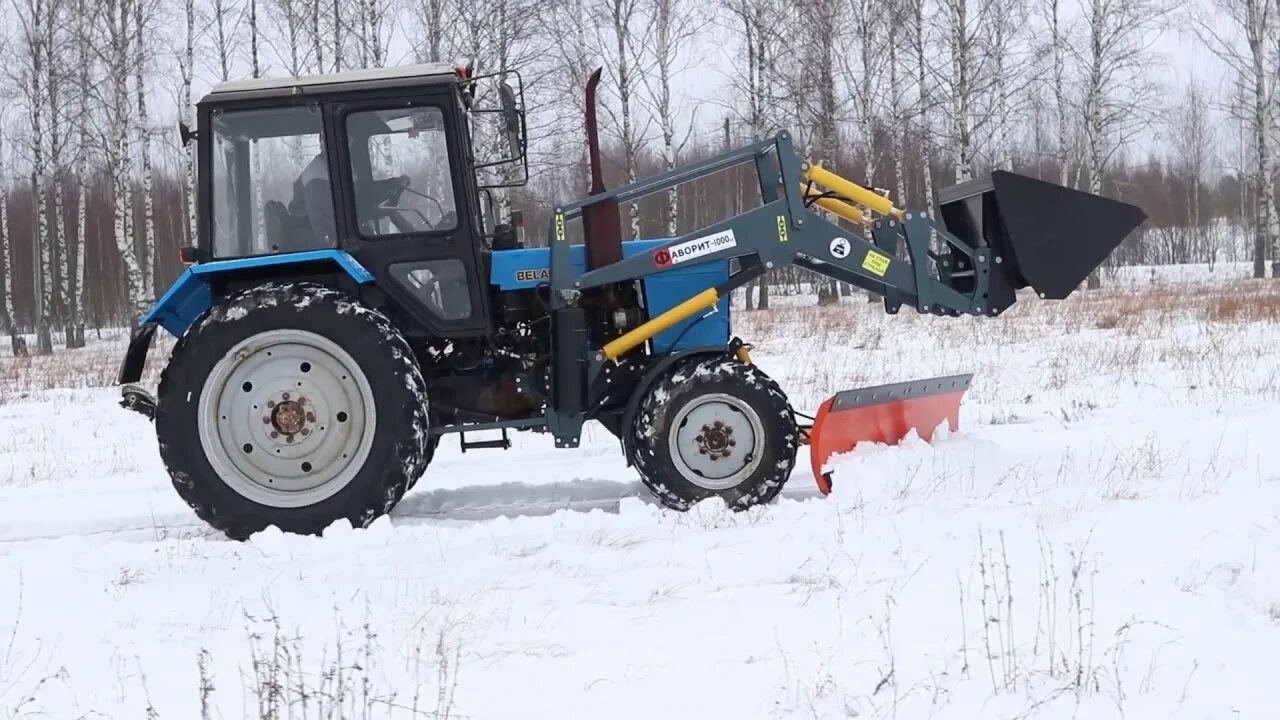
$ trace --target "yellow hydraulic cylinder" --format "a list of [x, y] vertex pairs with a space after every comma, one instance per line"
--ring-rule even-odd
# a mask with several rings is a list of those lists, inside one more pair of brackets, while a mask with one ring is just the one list
[[865, 220], [864, 214], [856, 207], [835, 198], [821, 196], [820, 192], [811, 189], [806, 192], [806, 199], [813, 199], [815, 204], [839, 216], [858, 224], [862, 224]]
[[716, 288], [710, 288], [673, 307], [604, 345], [601, 351], [607, 360], [613, 360], [632, 349], [694, 314], [714, 306], [719, 298]]
[[842, 195], [850, 200], [866, 207], [882, 215], [890, 215], [901, 220], [903, 211], [893, 206], [892, 202], [887, 198], [864, 188], [816, 165], [811, 165], [801, 173], [803, 178], [828, 188]]

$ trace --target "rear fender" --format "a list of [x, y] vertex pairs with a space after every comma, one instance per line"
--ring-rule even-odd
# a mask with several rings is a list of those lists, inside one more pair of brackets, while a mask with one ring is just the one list
[[162, 296], [139, 321], [133, 332], [117, 377], [117, 385], [136, 383], [140, 379], [157, 325], [176, 337], [181, 337], [195, 321], [212, 307], [214, 297], [210, 282], [213, 277], [278, 266], [281, 278], [313, 270], [316, 266], [341, 269], [356, 282], [362, 284], [371, 282], [375, 279], [356, 259], [344, 251], [331, 249], [200, 263], [187, 267]]
[[203, 314], [212, 306], [214, 298], [209, 281], [215, 276], [274, 267], [281, 277], [297, 274], [318, 265], [340, 268], [357, 283], [369, 283], [375, 279], [354, 257], [342, 250], [328, 249], [293, 253], [214, 261], [189, 266], [139, 321], [139, 326], [158, 325], [175, 337], [179, 337]]
[[712, 346], [689, 349], [670, 353], [662, 357], [650, 367], [631, 391], [622, 416], [622, 421], [617, 433], [621, 441], [624, 457], [628, 466], [632, 465], [631, 456], [633, 445], [630, 430], [644, 396], [655, 381], [664, 373], [676, 364], [688, 359], [702, 356], [709, 357], [730, 354], [731, 350], [726, 347]]

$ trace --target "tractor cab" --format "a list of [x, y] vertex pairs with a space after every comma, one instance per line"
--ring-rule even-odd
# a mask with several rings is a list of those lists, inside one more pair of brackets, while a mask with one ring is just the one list
[[[485, 188], [524, 184], [517, 172], [493, 172], [494, 166], [522, 164], [527, 179], [522, 101], [500, 75], [472, 78], [470, 69], [432, 64], [357, 71], [310, 77], [238, 81], [219, 84], [198, 104], [198, 132], [182, 131], [198, 142], [198, 247], [189, 258], [199, 262], [252, 261], [275, 255], [339, 251], [351, 257], [377, 279], [377, 288], [405, 311], [407, 324], [436, 338], [487, 334], [490, 326], [487, 292], [487, 227], [495, 224], [483, 202]], [[490, 114], [500, 119], [486, 148], [508, 144], [507, 157], [478, 161], [471, 128]], [[477, 100], [477, 88], [483, 88], [492, 100]], [[506, 183], [481, 182], [498, 174]]]

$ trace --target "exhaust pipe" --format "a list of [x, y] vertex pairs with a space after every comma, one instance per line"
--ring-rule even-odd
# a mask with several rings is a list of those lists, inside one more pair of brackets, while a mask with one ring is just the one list
[[[997, 255], [998, 271], [991, 274], [989, 305], [1002, 311], [1014, 303], [1017, 289], [1030, 287], [1043, 299], [1063, 299], [1070, 295], [1148, 216], [1136, 206], [1010, 172], [996, 171], [989, 175], [937, 191], [939, 216], [948, 233], [974, 247], [991, 247]], [[961, 292], [972, 287], [972, 268], [965, 255], [953, 254], [948, 283]]]

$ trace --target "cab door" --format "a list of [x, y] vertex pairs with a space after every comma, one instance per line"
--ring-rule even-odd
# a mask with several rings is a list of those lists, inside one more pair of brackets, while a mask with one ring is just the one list
[[441, 337], [479, 336], [490, 332], [487, 283], [477, 260], [477, 245], [481, 236], [474, 204], [459, 170], [465, 166], [459, 115], [454, 112], [456, 101], [447, 87], [409, 97], [395, 97], [333, 104], [330, 115], [331, 137], [335, 137], [337, 187], [342, 204], [343, 246], [376, 277], [375, 283], [433, 335]]

